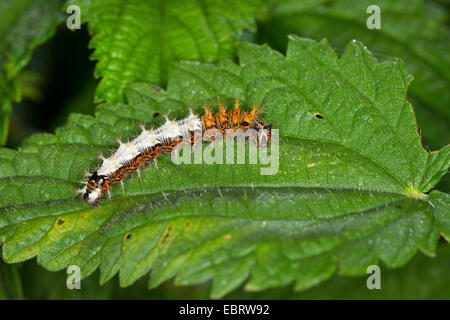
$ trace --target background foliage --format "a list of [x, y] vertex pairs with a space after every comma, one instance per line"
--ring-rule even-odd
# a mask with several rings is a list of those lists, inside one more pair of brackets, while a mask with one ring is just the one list
[[[445, 3], [414, 1], [374, 1], [382, 7], [382, 30], [368, 31], [365, 26], [367, 2], [362, 1], [355, 5], [345, 1], [200, 1], [196, 2], [158, 1], [139, 2], [118, 0], [113, 6], [92, 0], [67, 2], [80, 5], [89, 31], [93, 36], [90, 40], [85, 29], [71, 33], [61, 24], [55, 37], [43, 47], [37, 48], [27, 68], [19, 72], [27, 63], [34, 47], [49, 38], [63, 18], [62, 2], [48, 2], [46, 8], [31, 1], [4, 1], [1, 11], [5, 18], [0, 26], [2, 41], [0, 79], [3, 83], [0, 95], [2, 103], [1, 130], [4, 141], [11, 122], [7, 145], [14, 148], [23, 137], [40, 130], [50, 131], [65, 120], [69, 112], [94, 113], [93, 101], [114, 102], [97, 107], [101, 119], [116, 120], [123, 132], [109, 132], [90, 118], [74, 115], [70, 117], [67, 125], [57, 131], [60, 142], [95, 144], [96, 138], [104, 148], [115, 147], [102, 138], [86, 135], [86, 128], [93, 125], [109, 139], [121, 134], [129, 136], [137, 126], [131, 119], [146, 119], [158, 123], [158, 114], [170, 110], [176, 114], [181, 107], [180, 100], [199, 104], [203, 99], [217, 95], [230, 98], [239, 94], [257, 101], [258, 97], [232, 87], [231, 83], [251, 81], [264, 75], [266, 67], [275, 69], [266, 75], [279, 76], [278, 55], [257, 47], [249, 47], [241, 53], [240, 64], [250, 64], [242, 74], [237, 66], [227, 62], [221, 67], [236, 76], [229, 79], [218, 70], [189, 64], [176, 65], [177, 61], [185, 60], [209, 62], [235, 58], [238, 52], [238, 40], [269, 44], [284, 53], [288, 34], [292, 33], [320, 40], [326, 37], [338, 53], [343, 53], [344, 47], [353, 38], [359, 39], [372, 50], [379, 61], [400, 57], [405, 61], [405, 69], [416, 77], [408, 92], [408, 99], [413, 102], [425, 145], [434, 149], [448, 143], [449, 37]], [[435, 259], [418, 256], [403, 269], [386, 271], [387, 288], [372, 294], [365, 287], [364, 278], [351, 279], [336, 277], [331, 281], [304, 293], [293, 295], [291, 288], [266, 290], [261, 294], [247, 294], [238, 289], [228, 297], [310, 298], [339, 297], [351, 287], [355, 298], [447, 298], [437, 276], [448, 279], [443, 271], [448, 265], [448, 245], [443, 243]], [[128, 289], [118, 289], [115, 280], [100, 288], [95, 283], [99, 276], [95, 275], [84, 280], [85, 289], [77, 293], [66, 291], [62, 273], [55, 274], [40, 270], [44, 279], [59, 279], [61, 286], [51, 290], [47, 298], [74, 297], [84, 298], [135, 297], [181, 298], [187, 296], [206, 297], [210, 283], [198, 287], [174, 288], [169, 284], [150, 292], [142, 291], [142, 280]], [[0, 289], [0, 297], [44, 297], [43, 283], [26, 275], [37, 268], [33, 262], [26, 262], [21, 265], [0, 265], [0, 275], [3, 285]], [[437, 240], [436, 236], [425, 238], [437, 225], [430, 218], [431, 209], [413, 201], [395, 214], [410, 213], [414, 207], [420, 208], [407, 221], [417, 226], [425, 220], [428, 227], [415, 229], [416, 238], [400, 258], [397, 251], [390, 259], [387, 251], [383, 260], [392, 267], [403, 265], [419, 245], [424, 252], [432, 254]], [[36, 135], [21, 145], [23, 168], [33, 168], [27, 153], [41, 152], [56, 142], [51, 135]], [[168, 94], [160, 94], [157, 86], [149, 90], [145, 84], [125, 88], [133, 82], [142, 80], [165, 88], [169, 79]], [[226, 85], [218, 90], [210, 90], [190, 74], [199, 74], [212, 85], [218, 82]], [[95, 148], [86, 152], [79, 162], [79, 168], [89, 166], [88, 160], [99, 150]], [[179, 278], [177, 282], [187, 284], [208, 278], [207, 273], [193, 278]], [[270, 101], [265, 101], [274, 118], [269, 120], [281, 123], [283, 114], [270, 107]], [[87, 40], [94, 51], [90, 58], [99, 60], [93, 72], [93, 63], [87, 63]], [[448, 227], [446, 206], [442, 206], [437, 220]], [[255, 289], [271, 286], [267, 279], [250, 281]], [[155, 105], [159, 106], [143, 118], [139, 112], [150, 103]], [[44, 216], [39, 227], [33, 232], [41, 232], [53, 223]], [[53, 260], [42, 258], [39, 262], [50, 269], [58, 269]], [[27, 99], [20, 103], [14, 103], [12, 117], [9, 122], [10, 103], [21, 96]], [[316, 139], [330, 134], [327, 127], [312, 135]], [[121, 275], [121, 284], [129, 284], [138, 277], [128, 274], [129, 280]], [[314, 275], [312, 279], [331, 276], [333, 271], [325, 269], [323, 273]], [[288, 121], [286, 127], [279, 130], [289, 135], [295, 134]], [[125, 115], [122, 101], [136, 107]], [[419, 189], [426, 191], [438, 181], [439, 175], [433, 181]], [[419, 283], [413, 278], [422, 272], [427, 276]], [[448, 192], [448, 184], [443, 180], [438, 189]], [[198, 88], [197, 95], [186, 95], [187, 89]], [[13, 154], [6, 150], [2, 159], [12, 159]], [[278, 286], [290, 282], [279, 278], [274, 284]], [[262, 82], [265, 86], [277, 88], [278, 83]], [[95, 263], [86, 266], [89, 273], [94, 271]], [[412, 145], [417, 144], [413, 134], [404, 133], [412, 138]], [[15, 199], [10, 193], [1, 200]], [[250, 66], [258, 60], [258, 71]], [[220, 295], [241, 284], [237, 282]], [[66, 192], [73, 190], [73, 184], [69, 183]], [[92, 74], [102, 79], [98, 85]], [[19, 262], [36, 251], [15, 260]], [[66, 54], [74, 58], [67, 64]], [[266, 271], [255, 269], [261, 277]], [[77, 151], [70, 145], [68, 154]], [[364, 205], [370, 207], [368, 200], [363, 198]], [[43, 118], [32, 121], [26, 119], [35, 117]], [[274, 250], [268, 246], [258, 250]], [[162, 171], [171, 171], [163, 164]], [[310, 60], [305, 68], [315, 64]], [[445, 168], [445, 156], [443, 161], [441, 170]], [[406, 123], [402, 128], [413, 128]], [[175, 80], [170, 84], [171, 74]], [[49, 258], [55, 253], [47, 252]]]

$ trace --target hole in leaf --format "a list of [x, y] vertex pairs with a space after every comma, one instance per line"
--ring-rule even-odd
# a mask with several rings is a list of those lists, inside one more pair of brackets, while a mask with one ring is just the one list
[[316, 113], [314, 116], [318, 119], [324, 119], [324, 116], [319, 113]]
[[155, 112], [153, 115], [154, 118], [158, 117], [160, 114], [161, 113]]
[[124, 238], [126, 239], [124, 240], [129, 240], [132, 236], [132, 234], [131, 233], [127, 233]]

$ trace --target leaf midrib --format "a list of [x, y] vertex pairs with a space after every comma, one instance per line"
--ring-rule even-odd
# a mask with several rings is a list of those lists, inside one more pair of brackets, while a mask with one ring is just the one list
[[[309, 193], [316, 191], [319, 193], [337, 193], [348, 192], [360, 194], [374, 194], [381, 195], [402, 196], [403, 198], [394, 200], [411, 200], [412, 198], [407, 197], [405, 194], [396, 192], [347, 188], [329, 188], [307, 187], [299, 185], [291, 185], [273, 186], [261, 185], [255, 186], [233, 185], [222, 185], [212, 187], [204, 188], [197, 186], [187, 188], [185, 187], [178, 189], [171, 189], [170, 192], [180, 193], [185, 194], [193, 192], [217, 191], [219, 188], [228, 189], [232, 189], [255, 190], [253, 189], [264, 190], [291, 189], [295, 189], [295, 194], [304, 194], [300, 191], [305, 191]], [[69, 203], [72, 202], [77, 203], [83, 201], [78, 197], [66, 198], [56, 199], [32, 203], [26, 203], [18, 205], [13, 205], [1, 207], [0, 215], [11, 210], [19, 208], [29, 208], [35, 206], [45, 206], [49, 204], [63, 203], [65, 202]], [[102, 205], [114, 204], [117, 200], [117, 206], [120, 206], [120, 200], [124, 198], [141, 198], [147, 196], [159, 197], [148, 201], [156, 202], [160, 200], [166, 200], [166, 196], [162, 194], [167, 190], [162, 191], [150, 192], [112, 196], [111, 200]], [[31, 219], [22, 220], [17, 223], [28, 221], [45, 217], [76, 213], [90, 209], [86, 204], [86, 207], [76, 209], [72, 211], [59, 212], [38, 217]], [[154, 206], [151, 210], [155, 210]]]
[[[387, 168], [374, 159], [358, 150], [348, 145], [333, 141], [324, 140], [287, 134], [280, 134], [280, 136], [297, 139], [316, 142], [321, 142], [329, 144], [338, 145], [358, 154], [362, 157], [370, 161], [378, 167], [382, 169], [386, 174], [395, 180], [401, 187], [406, 188], [406, 185]], [[56, 182], [65, 182], [73, 184], [78, 187], [80, 181], [52, 177], [48, 176], [38, 175], [31, 176], [19, 175], [15, 175], [13, 176], [1, 177], [0, 181], [5, 180], [11, 180], [12, 177], [17, 178], [28, 180], [29, 179], [36, 179], [34, 180], [43, 179], [52, 180]], [[310, 189], [318, 189], [304, 185], [293, 184], [288, 186], [296, 187], [301, 186]], [[381, 190], [359, 189], [360, 191], [365, 192], [382, 192]], [[215, 186], [218, 187], [237, 187], [237, 185], [227, 185]], [[157, 191], [156, 193], [160, 192], [169, 191], [175, 191], [180, 189], [166, 189], [162, 191]], [[66, 199], [56, 199], [52, 200], [47, 201], [49, 202], [56, 201], [63, 201]], [[150, 194], [154, 194], [155, 192], [146, 192], [145, 193], [141, 193], [141, 195]], [[280, 186], [274, 185], [270, 187], [274, 188], [286, 186], [287, 185]], [[404, 195], [401, 191], [394, 193], [400, 195]], [[82, 147], [88, 146], [92, 146], [87, 144], [81, 144]], [[195, 186], [187, 188], [188, 189], [192, 190], [196, 188]], [[335, 189], [338, 190], [345, 190], [345, 186], [344, 188]], [[322, 188], [325, 189], [330, 189], [335, 190], [332, 188]], [[393, 193], [390, 191], [386, 191], [386, 193]], [[182, 188], [186, 191], [186, 187]], [[67, 145], [73, 145], [72, 143]], [[238, 186], [242, 188], [242, 185]]]

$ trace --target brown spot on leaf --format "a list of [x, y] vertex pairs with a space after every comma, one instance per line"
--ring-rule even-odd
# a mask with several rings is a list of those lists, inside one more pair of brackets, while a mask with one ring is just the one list
[[230, 239], [232, 238], [231, 235], [228, 234], [224, 236], [224, 239], [228, 241], [228, 240], [232, 240]]
[[132, 236], [132, 233], [130, 232], [126, 234], [125, 234], [124, 238], [125, 240], [129, 240]]
[[57, 223], [59, 225], [61, 225], [66, 222], [62, 219], [59, 219]]
[[190, 222], [188, 221], [187, 220], [184, 224], [184, 225], [187, 229], [190, 225]]
[[172, 230], [172, 228], [173, 227], [169, 226], [166, 233], [164, 235], [161, 241], [161, 244], [164, 244], [167, 240], [168, 236], [169, 237]]

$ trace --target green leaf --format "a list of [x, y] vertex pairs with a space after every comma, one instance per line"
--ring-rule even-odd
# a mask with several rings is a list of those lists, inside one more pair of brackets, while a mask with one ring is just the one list
[[[348, 41], [357, 39], [365, 43], [382, 61], [391, 57], [402, 57], [406, 64], [406, 70], [414, 76], [414, 81], [409, 89], [408, 96], [413, 102], [421, 133], [433, 147], [441, 146], [450, 140], [448, 125], [450, 121], [450, 90], [450, 34], [444, 19], [444, 11], [434, 4], [420, 0], [362, 0], [358, 1], [348, 0], [311, 0], [307, 1], [295, 0], [281, 1], [269, 1], [266, 17], [259, 26], [259, 36], [276, 48], [284, 49], [285, 45], [285, 35], [293, 33], [318, 40], [327, 38], [333, 47], [343, 49]], [[380, 6], [381, 29], [368, 29], [365, 22], [371, 14], [365, 12], [370, 5]]]
[[[241, 43], [238, 64], [228, 61], [216, 65], [185, 62], [176, 66], [166, 91], [149, 84], [135, 84], [127, 90], [128, 104], [99, 104], [95, 118], [73, 114], [65, 126], [57, 130], [56, 135], [38, 134], [25, 141], [18, 152], [0, 148], [0, 208], [0, 239], [3, 243], [3, 259], [11, 264], [37, 256], [38, 263], [50, 270], [61, 270], [69, 264], [81, 266], [83, 278], [100, 267], [100, 282], [105, 283], [119, 271], [121, 286], [130, 285], [152, 269], [148, 287], [154, 287], [173, 276], [177, 284], [187, 285], [214, 278], [212, 296], [221, 297], [247, 280], [246, 289], [257, 290], [294, 283], [297, 290], [306, 289], [332, 276], [336, 269], [341, 274], [364, 274], [367, 266], [381, 260], [389, 267], [403, 266], [418, 249], [433, 256], [440, 233], [448, 235], [449, 205], [446, 194], [436, 191], [426, 194], [448, 170], [450, 147], [429, 154], [421, 147], [412, 108], [404, 98], [411, 79], [398, 58], [379, 63], [361, 43], [351, 42], [340, 59], [327, 43], [291, 37], [286, 57], [267, 47]], [[260, 175], [261, 165], [176, 165], [167, 157], [162, 156], [157, 167], [151, 166], [126, 182], [123, 190], [114, 185], [111, 201], [104, 198], [97, 209], [90, 209], [75, 193], [86, 170], [92, 170], [99, 164], [98, 153], [107, 154], [117, 146], [116, 138], [127, 139], [139, 133], [139, 123], [159, 125], [163, 114], [180, 117], [187, 115], [189, 106], [199, 113], [204, 103], [216, 104], [218, 96], [229, 105], [234, 97], [239, 97], [246, 108], [256, 103], [264, 107], [262, 117], [279, 130], [279, 169], [276, 175]]]
[[28, 62], [31, 56], [32, 50], [52, 36], [55, 30], [56, 23], [62, 19], [63, 15], [61, 9], [63, 2], [62, 0], [49, 1], [29, 0], [3, 0], [0, 5], [0, 51], [0, 145], [5, 145], [9, 126], [9, 118], [11, 111], [10, 100], [18, 101], [20, 98], [20, 91], [16, 79], [17, 74]]
[[74, 4], [80, 6], [83, 20], [88, 22], [89, 31], [94, 35], [90, 45], [96, 49], [91, 58], [99, 60], [94, 75], [102, 78], [96, 93], [96, 101], [123, 101], [122, 92], [126, 85], [134, 81], [146, 81], [159, 85], [166, 85], [168, 71], [174, 61], [187, 60], [211, 62], [224, 57], [231, 58], [235, 56], [235, 43], [244, 29], [255, 29], [253, 17], [261, 5], [261, 0], [230, 1], [226, 0], [201, 0], [195, 1], [173, 0], [144, 1], [136, 0], [84, 0], [80, 1], [70, 0], [67, 5]]

